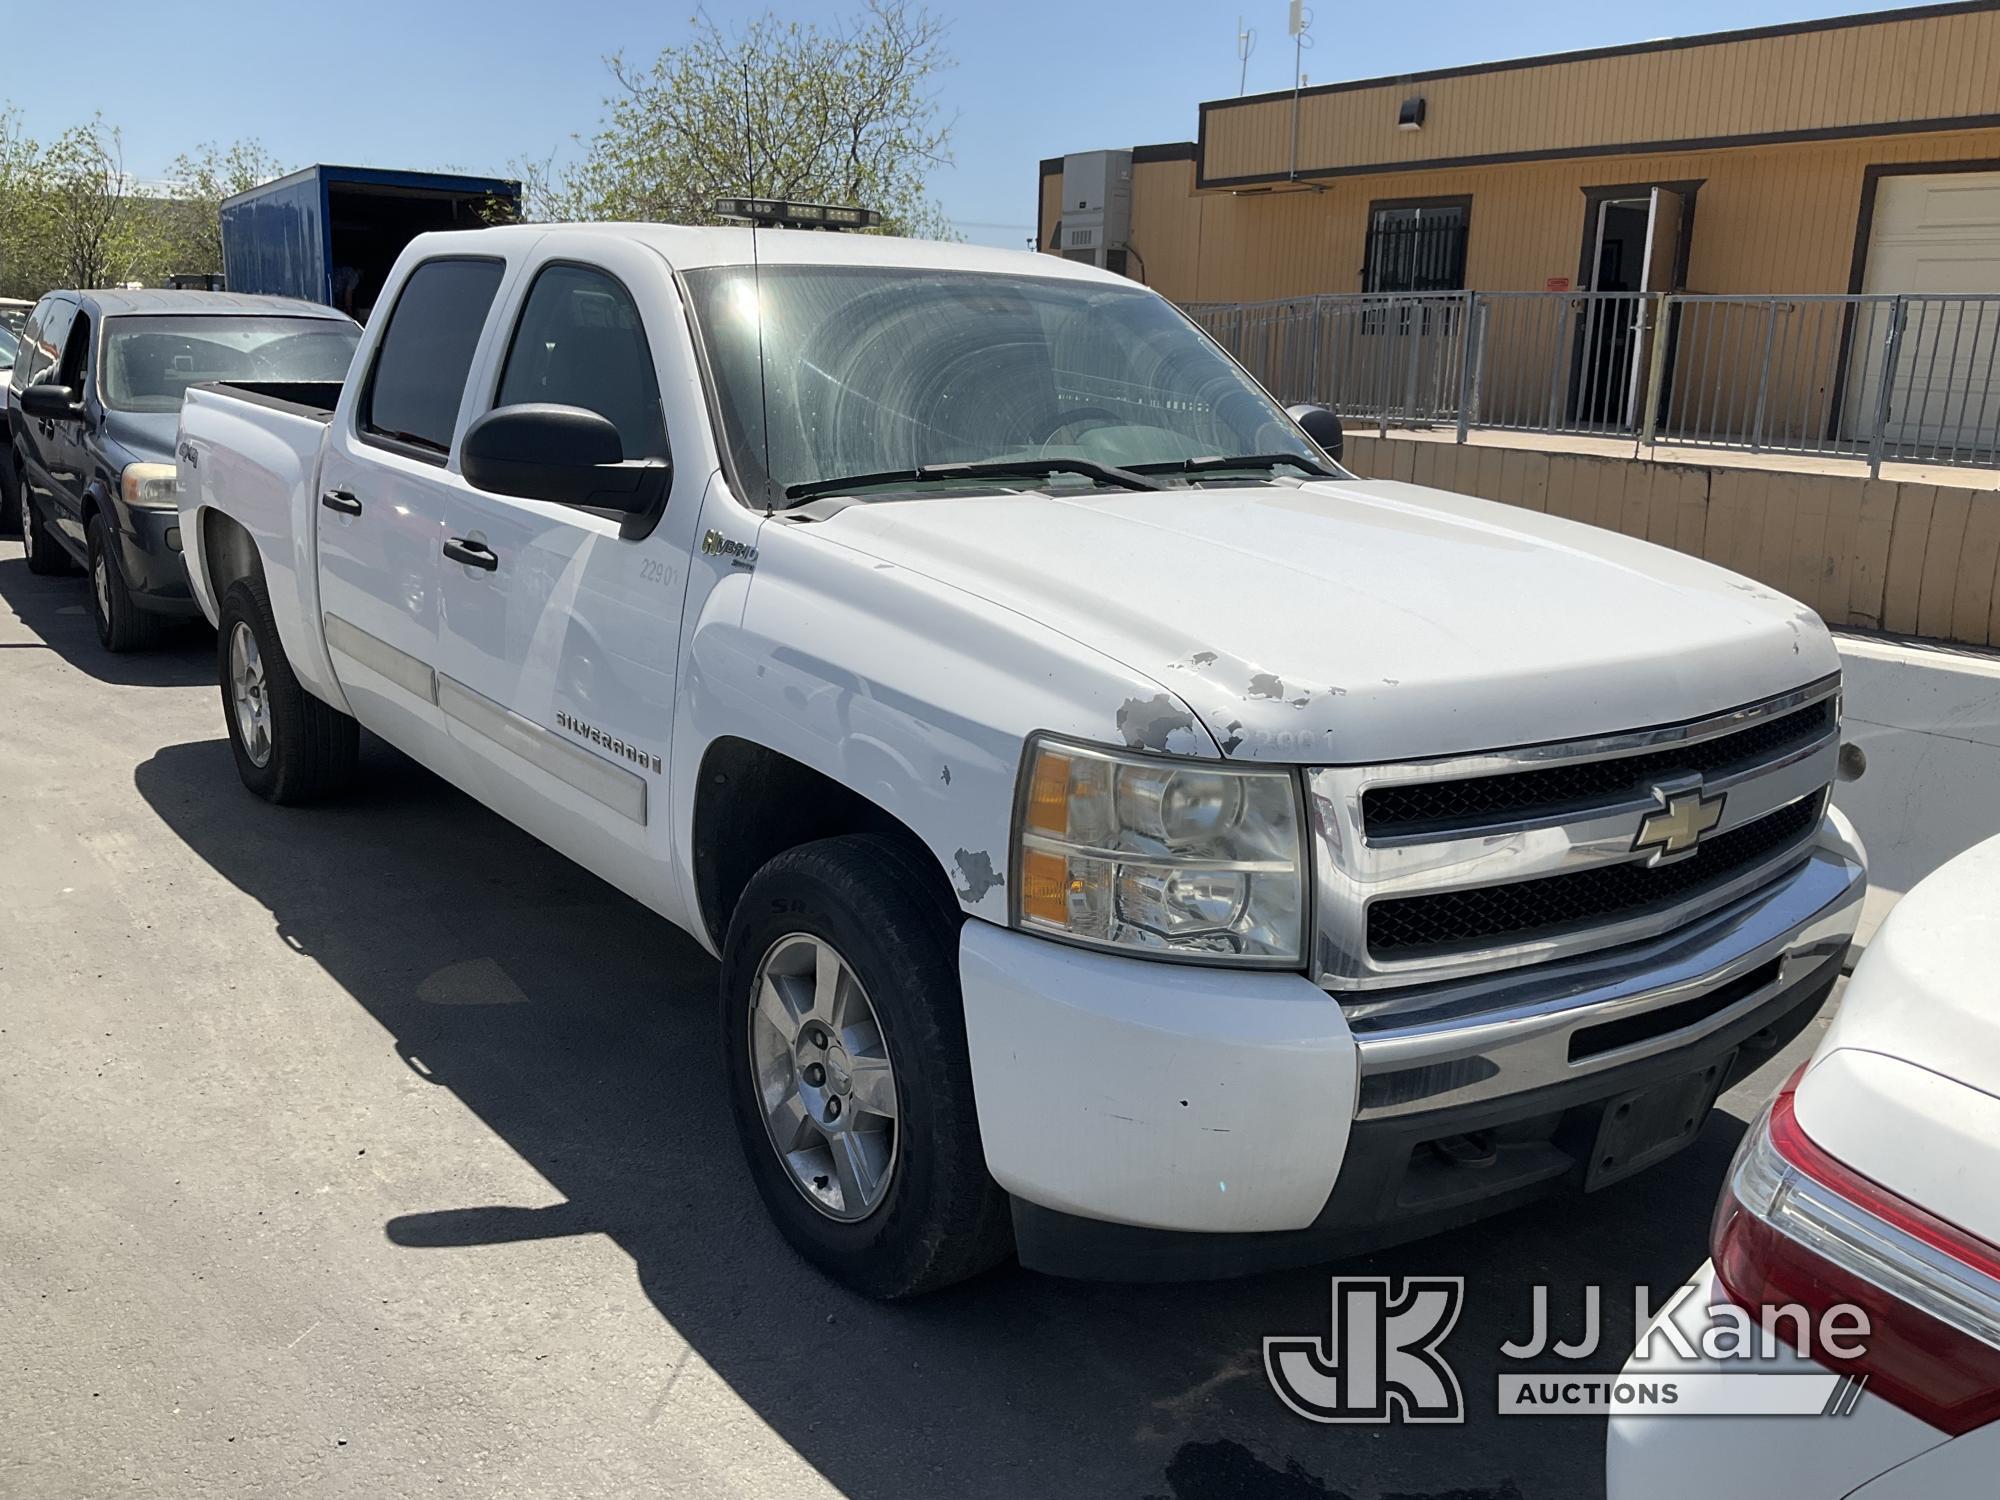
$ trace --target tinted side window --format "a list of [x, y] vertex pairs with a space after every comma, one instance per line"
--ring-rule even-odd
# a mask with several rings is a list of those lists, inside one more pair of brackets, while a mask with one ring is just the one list
[[580, 407], [602, 414], [617, 427], [626, 459], [667, 457], [669, 451], [655, 369], [637, 308], [622, 283], [602, 272], [574, 265], [551, 265], [538, 275], [527, 298], [508, 351], [496, 404], [553, 403]]
[[44, 305], [40, 332], [36, 340], [25, 383], [30, 385], [56, 379], [55, 366], [63, 351], [71, 323], [77, 310], [75, 304], [66, 302], [51, 302]]
[[18, 351], [10, 379], [10, 387], [18, 392], [30, 384], [38, 352], [44, 318], [49, 304], [40, 304], [31, 313], [21, 332]]
[[359, 422], [364, 431], [443, 456], [449, 449], [461, 398], [482, 327], [505, 268], [500, 261], [441, 258], [420, 265], [404, 285], [392, 311], [360, 405]]
[[90, 372], [92, 321], [87, 313], [79, 311], [74, 318], [65, 341], [59, 368], [53, 379], [80, 393], [86, 389]]

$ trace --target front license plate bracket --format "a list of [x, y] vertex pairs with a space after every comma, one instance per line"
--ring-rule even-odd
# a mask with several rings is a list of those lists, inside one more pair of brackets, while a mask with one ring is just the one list
[[1649, 1167], [1680, 1150], [1699, 1134], [1728, 1074], [1733, 1053], [1717, 1059], [1703, 1069], [1615, 1097], [1605, 1102], [1585, 1176], [1584, 1191], [1595, 1191]]

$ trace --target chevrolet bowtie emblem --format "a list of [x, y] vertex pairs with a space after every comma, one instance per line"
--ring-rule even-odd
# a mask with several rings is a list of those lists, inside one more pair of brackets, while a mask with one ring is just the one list
[[1653, 792], [1663, 805], [1642, 819], [1632, 847], [1634, 852], [1655, 851], [1655, 862], [1692, 851], [1701, 839], [1718, 825], [1723, 815], [1726, 793], [1706, 794], [1697, 786], [1686, 790], [1670, 792], [1658, 787]]

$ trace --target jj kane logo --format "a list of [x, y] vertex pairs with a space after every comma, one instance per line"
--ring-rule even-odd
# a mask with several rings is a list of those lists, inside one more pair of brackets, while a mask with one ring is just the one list
[[1397, 1293], [1387, 1277], [1333, 1277], [1330, 1327], [1323, 1336], [1265, 1338], [1264, 1361], [1273, 1389], [1293, 1412], [1312, 1421], [1329, 1424], [1385, 1422], [1452, 1424], [1464, 1422], [1464, 1402], [1456, 1375], [1437, 1350], [1459, 1318], [1464, 1296], [1464, 1278], [1404, 1278]]

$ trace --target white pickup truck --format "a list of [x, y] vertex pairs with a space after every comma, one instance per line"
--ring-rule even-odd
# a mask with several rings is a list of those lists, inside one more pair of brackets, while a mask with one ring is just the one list
[[1328, 413], [1288, 414], [1164, 299], [1124, 279], [1055, 258], [865, 235], [629, 225], [505, 227], [418, 237], [402, 255], [342, 385], [194, 387], [178, 435], [182, 527], [193, 589], [218, 629], [224, 719], [244, 783], [277, 803], [319, 798], [350, 779], [361, 725], [658, 912], [721, 958], [720, 1048], [751, 1173], [783, 1234], [831, 1275], [882, 1297], [936, 1288], [1005, 1256], [1057, 1273], [1155, 1279], [1222, 1274], [1331, 1257], [1431, 1232], [1550, 1193], [1607, 1186], [1689, 1142], [1721, 1089], [1798, 1033], [1835, 983], [1864, 891], [1863, 855], [1828, 799], [1838, 754], [1838, 656], [1809, 609], [1699, 561], [1579, 523], [1340, 471]]

